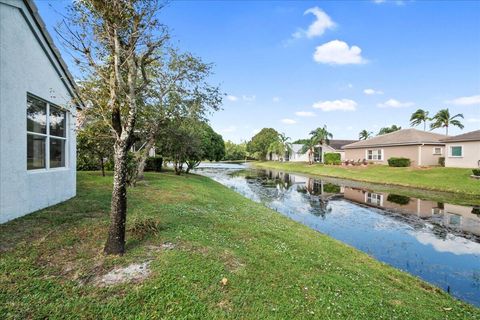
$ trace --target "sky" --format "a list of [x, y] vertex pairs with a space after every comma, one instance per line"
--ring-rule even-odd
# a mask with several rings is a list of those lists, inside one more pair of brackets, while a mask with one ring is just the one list
[[[214, 74], [210, 79], [211, 84], [219, 85], [225, 94], [223, 108], [210, 117], [211, 126], [227, 140], [238, 142], [248, 140], [262, 128], [271, 127], [295, 140], [308, 137], [310, 130], [326, 125], [335, 139], [357, 139], [360, 131], [364, 129], [377, 133], [380, 128], [394, 124], [407, 128], [411, 114], [419, 108], [428, 110], [431, 115], [448, 106], [451, 114], [463, 113], [465, 129], [452, 128], [448, 131], [452, 135], [480, 129], [480, 1], [364, 1], [172, 1], [161, 13], [162, 21], [169, 27], [174, 44], [182, 50], [191, 52], [206, 62], [214, 64]], [[60, 51], [64, 51], [53, 28], [61, 19], [61, 14], [69, 1], [36, 0], [39, 11]], [[63, 54], [67, 64], [71, 65], [67, 55]], [[445, 133], [439, 129], [434, 132]]]

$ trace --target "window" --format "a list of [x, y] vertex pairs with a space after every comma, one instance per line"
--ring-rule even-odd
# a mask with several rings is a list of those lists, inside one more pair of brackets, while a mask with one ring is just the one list
[[365, 201], [366, 203], [378, 206], [382, 206], [383, 204], [383, 195], [381, 194], [367, 192], [365, 195]]
[[443, 150], [441, 147], [434, 147], [433, 150], [433, 154], [436, 155], [441, 155]]
[[367, 150], [367, 160], [383, 160], [383, 154], [382, 149], [370, 149], [372, 150]]
[[450, 156], [453, 157], [462, 157], [463, 155], [463, 150], [462, 146], [451, 146], [450, 149]]
[[66, 166], [66, 127], [66, 112], [60, 108], [30, 95], [27, 95], [27, 170], [58, 168]]

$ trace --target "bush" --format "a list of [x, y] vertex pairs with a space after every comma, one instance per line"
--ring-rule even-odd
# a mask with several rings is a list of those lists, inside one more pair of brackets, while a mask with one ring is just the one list
[[341, 164], [341, 155], [338, 153], [325, 153], [324, 156], [324, 164], [331, 165], [337, 165]]
[[472, 169], [472, 171], [473, 175], [478, 176], [480, 176], [480, 169]]
[[146, 160], [145, 167], [145, 171], [150, 171], [161, 172], [162, 170], [163, 158], [158, 156], [154, 156], [156, 157], [148, 157]]
[[441, 167], [445, 167], [445, 157], [439, 157], [438, 162], [438, 163]]
[[408, 167], [412, 164], [411, 163], [410, 159], [406, 158], [397, 157], [393, 157], [388, 159], [388, 163], [390, 167]]
[[399, 195], [393, 194], [389, 194], [387, 197], [387, 201], [401, 205], [406, 205], [410, 203], [410, 198], [406, 196]]

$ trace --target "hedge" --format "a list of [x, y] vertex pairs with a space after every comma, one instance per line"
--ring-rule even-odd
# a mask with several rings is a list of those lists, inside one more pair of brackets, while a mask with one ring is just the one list
[[480, 169], [472, 169], [472, 171], [473, 175], [478, 176], [480, 176]]
[[324, 156], [324, 164], [331, 165], [337, 165], [341, 164], [341, 155], [338, 153], [325, 153]]
[[150, 171], [161, 172], [162, 170], [163, 158], [158, 156], [154, 156], [156, 157], [148, 157], [146, 160], [145, 167], [145, 171]]
[[388, 159], [388, 163], [390, 167], [408, 167], [412, 164], [411, 163], [410, 159], [406, 158], [397, 157], [393, 157]]

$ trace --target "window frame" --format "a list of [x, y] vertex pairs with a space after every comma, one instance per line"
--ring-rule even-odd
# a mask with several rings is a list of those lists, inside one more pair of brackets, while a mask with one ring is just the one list
[[[463, 145], [453, 145], [449, 146], [449, 157], [452, 158], [463, 158], [464, 154], [464, 149]], [[459, 156], [457, 156], [453, 155], [452, 150], [453, 148], [457, 148], [455, 147], [459, 147], [461, 151], [461, 155]]]
[[[433, 147], [433, 155], [443, 155], [443, 148], [441, 147]], [[440, 149], [440, 152], [438, 153], [437, 154], [436, 149]]]
[[[380, 148], [376, 148], [378, 149], [366, 149], [366, 154], [365, 159], [369, 161], [384, 161], [384, 150]], [[369, 156], [369, 152], [372, 151], [372, 157], [370, 160]], [[376, 152], [377, 159], [374, 158], [374, 152]]]
[[[46, 134], [28, 131], [27, 125], [25, 125], [26, 131], [25, 140], [26, 138], [26, 146], [28, 151], [28, 135], [40, 136], [45, 138], [45, 156], [44, 154], [45, 167], [36, 169], [28, 169], [28, 157], [26, 157], [26, 169], [27, 173], [33, 173], [44, 172], [69, 170], [69, 132], [68, 128], [70, 123], [69, 110], [56, 104], [52, 103], [29, 92], [27, 92], [26, 99], [26, 107], [25, 112], [28, 108], [28, 99], [31, 98], [39, 100], [46, 104]], [[52, 135], [50, 133], [50, 108], [51, 106], [65, 113], [65, 127], [64, 129], [65, 133], [64, 137]], [[51, 159], [50, 154], [50, 144], [51, 138], [61, 140], [63, 140], [65, 145], [64, 148], [65, 155], [64, 156], [64, 166], [58, 167], [50, 167], [50, 163]]]
[[380, 193], [370, 192], [366, 191], [364, 197], [365, 197], [364, 202], [371, 205], [383, 207], [384, 195]]

